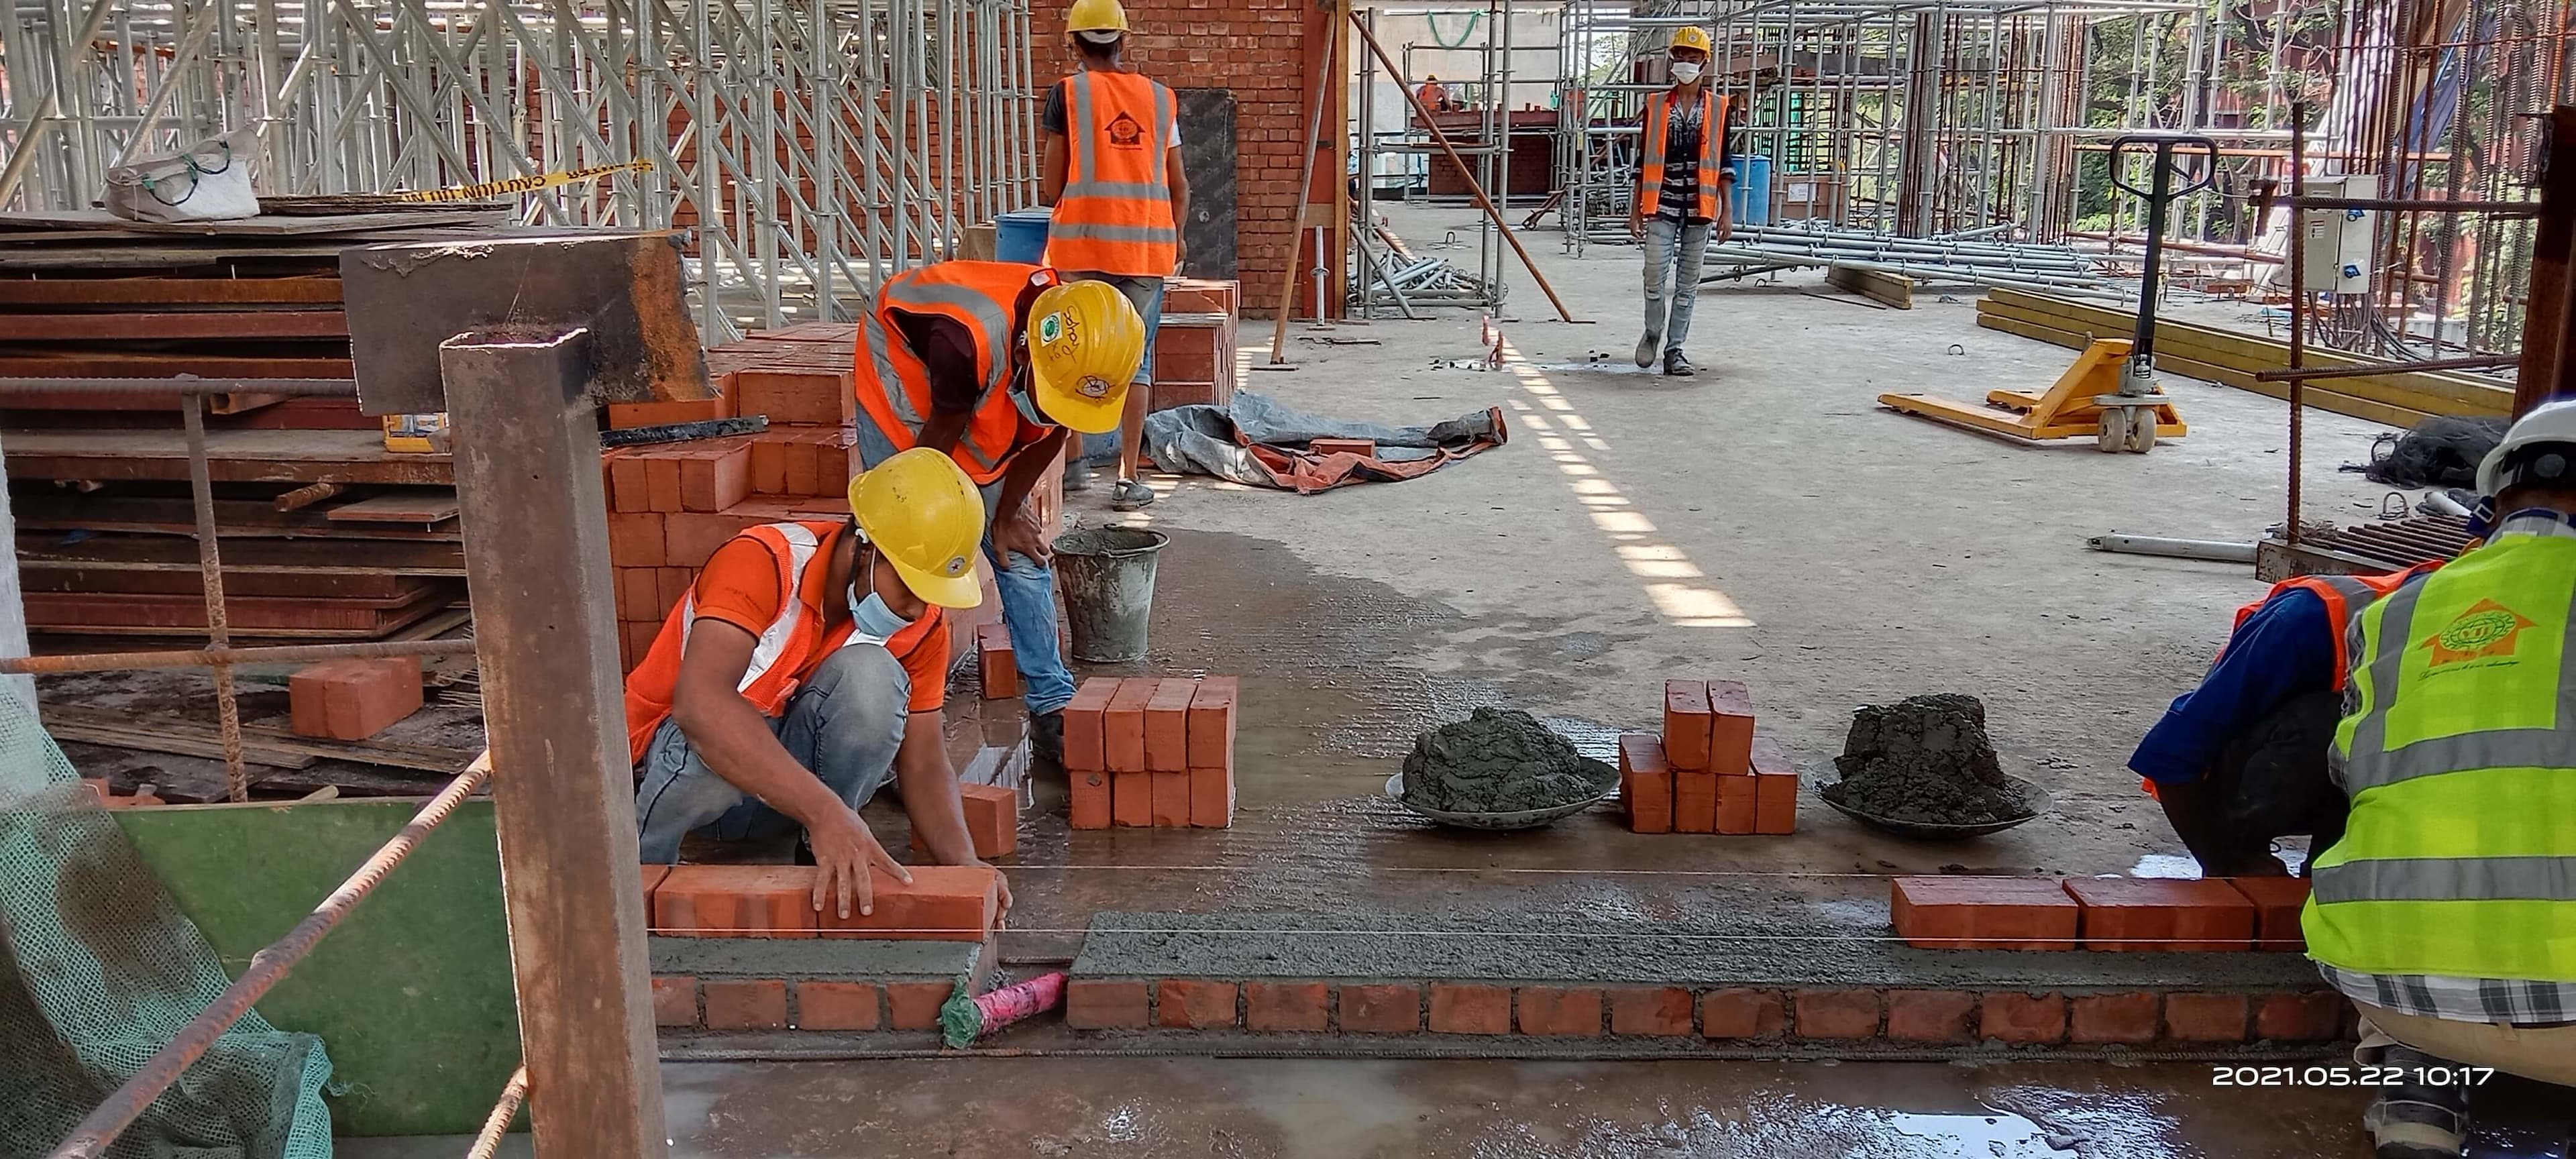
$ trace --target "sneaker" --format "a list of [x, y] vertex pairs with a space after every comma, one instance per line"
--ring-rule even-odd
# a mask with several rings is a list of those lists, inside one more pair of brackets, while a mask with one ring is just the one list
[[1123, 511], [1137, 510], [1153, 504], [1159, 498], [1150, 487], [1137, 480], [1119, 480], [1112, 489], [1112, 506], [1114, 510]]
[[1653, 366], [1661, 339], [1660, 335], [1649, 332], [1642, 337], [1635, 350], [1635, 364], [1641, 368], [1648, 368]]
[[1068, 493], [1087, 491], [1093, 485], [1092, 470], [1089, 464], [1078, 460], [1068, 461], [1063, 474], [1063, 490]]
[[1044, 714], [1032, 714], [1028, 719], [1028, 735], [1033, 765], [1046, 765], [1061, 769], [1063, 757], [1063, 719], [1061, 710]]
[[[2364, 1113], [2363, 1124], [2373, 1137], [2377, 1159], [2454, 1159], [2463, 1154], [2469, 1110], [2469, 1089], [2464, 1086], [2433, 1086], [2409, 1082], [2382, 1089]], [[2401, 1045], [2385, 1049], [2381, 1064], [2407, 1070], [2448, 1065], [2442, 1060]]]
[[1663, 370], [1664, 375], [1679, 377], [1688, 377], [1696, 375], [1696, 368], [1679, 350], [1665, 352]]

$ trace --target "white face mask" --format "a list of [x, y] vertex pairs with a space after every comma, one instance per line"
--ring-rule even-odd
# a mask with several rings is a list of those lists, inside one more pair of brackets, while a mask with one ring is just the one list
[[1687, 61], [1673, 61], [1670, 66], [1670, 74], [1673, 81], [1678, 84], [1687, 84], [1697, 81], [1702, 75], [1704, 66], [1700, 63]]
[[[871, 588], [863, 598], [855, 580], [847, 590], [846, 596], [855, 626], [848, 644], [869, 643], [883, 645], [914, 622], [893, 612], [881, 595]], [[873, 560], [863, 554], [859, 563], [864, 572], [873, 571]]]

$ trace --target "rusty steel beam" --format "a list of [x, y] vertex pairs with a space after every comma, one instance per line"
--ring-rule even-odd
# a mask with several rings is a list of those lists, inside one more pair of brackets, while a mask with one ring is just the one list
[[2576, 244], [2576, 107], [2562, 105], [2552, 110], [2540, 183], [2543, 212], [2535, 230], [2522, 339], [2522, 357], [2513, 408], [2515, 418], [2546, 401], [2576, 393], [2576, 329]]
[[341, 659], [366, 659], [406, 656], [471, 655], [475, 650], [475, 641], [467, 639], [335, 644], [122, 652], [0, 658], [0, 675], [24, 674], [39, 675], [79, 672], [162, 669], [274, 663], [307, 663]]
[[[187, 394], [180, 400], [189, 458], [189, 475], [210, 651], [230, 648], [228, 617], [208, 460], [202, 396]], [[212, 665], [219, 733], [226, 771], [227, 800], [241, 804], [249, 799], [239, 714], [231, 665], [225, 661]]]

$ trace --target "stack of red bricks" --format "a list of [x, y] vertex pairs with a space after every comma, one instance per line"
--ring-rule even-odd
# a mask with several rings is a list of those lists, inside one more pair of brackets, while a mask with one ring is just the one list
[[342, 659], [306, 665], [289, 676], [291, 731], [300, 736], [349, 741], [364, 740], [421, 708], [424, 702], [423, 674], [417, 656]]
[[872, 874], [873, 913], [842, 916], [831, 899], [818, 911], [812, 902], [818, 871], [809, 865], [643, 865], [640, 872], [652, 934], [671, 937], [793, 938], [853, 938], [982, 942], [991, 936], [997, 915], [998, 874], [989, 866], [909, 866], [910, 884], [883, 873]]
[[1213, 676], [1202, 679], [1090, 678], [1064, 710], [1064, 762], [1071, 780], [1070, 825], [1078, 830], [1120, 827], [1229, 827], [1235, 800], [1234, 745], [1239, 681], [1233, 676]]
[[1771, 738], [1756, 735], [1754, 712], [1748, 689], [1740, 682], [1675, 679], [1666, 682], [1663, 736], [1632, 734], [1620, 737], [1621, 788], [1632, 832], [1785, 835], [1794, 831], [1799, 778], [1785, 754]]
[[1228, 406], [1237, 384], [1236, 357], [1239, 282], [1174, 277], [1168, 280], [1153, 352], [1153, 388], [1150, 406], [1153, 411], [1194, 404]]
[[2306, 879], [2283, 877], [2181, 880], [2174, 879], [1928, 876], [1892, 879], [1891, 914], [1896, 933], [1914, 947], [1944, 949], [2151, 951], [2304, 950], [2300, 916], [2309, 892]]

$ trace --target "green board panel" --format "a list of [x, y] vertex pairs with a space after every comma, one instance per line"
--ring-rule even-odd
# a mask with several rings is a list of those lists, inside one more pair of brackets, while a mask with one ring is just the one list
[[[492, 804], [480, 799], [465, 803], [257, 1005], [278, 1028], [318, 1034], [347, 1093], [331, 1099], [335, 1133], [361, 1136], [474, 1132], [520, 1060]], [[417, 812], [418, 800], [369, 799], [278, 805], [217, 805], [117, 811], [115, 817], [184, 913], [201, 928], [235, 977], [255, 953], [286, 933]]]

